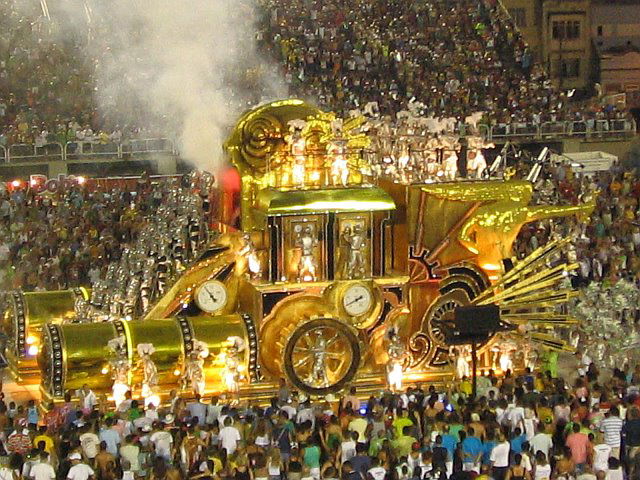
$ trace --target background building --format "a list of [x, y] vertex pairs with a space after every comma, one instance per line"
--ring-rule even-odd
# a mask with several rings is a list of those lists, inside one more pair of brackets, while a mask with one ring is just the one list
[[530, 46], [535, 59], [545, 64], [553, 82], [560, 88], [589, 90], [593, 79], [591, 28], [591, 0], [502, 0], [502, 4], [509, 12]]

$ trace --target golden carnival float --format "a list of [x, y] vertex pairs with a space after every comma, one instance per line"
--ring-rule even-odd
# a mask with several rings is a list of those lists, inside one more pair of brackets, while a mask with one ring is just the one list
[[[517, 327], [511, 333], [495, 335], [479, 349], [483, 368], [509, 368], [516, 349], [523, 364], [531, 341], [559, 351], [567, 347], [554, 330], [572, 323], [562, 306], [574, 292], [565, 286], [567, 273], [576, 266], [561, 253], [568, 240], [557, 240], [512, 263], [512, 245], [524, 223], [566, 215], [589, 216], [594, 203], [575, 206], [532, 205], [533, 187], [529, 181], [504, 179], [457, 180], [446, 160], [428, 165], [428, 175], [418, 181], [387, 174], [360, 117], [343, 120], [298, 100], [282, 100], [251, 110], [241, 117], [225, 144], [226, 155], [241, 175], [241, 228], [211, 234], [201, 252], [182, 262], [173, 279], [164, 283], [155, 298], [147, 297], [144, 306], [126, 312], [101, 305], [103, 312], [78, 321], [78, 310], [95, 308], [92, 290], [10, 294], [4, 319], [9, 365], [19, 382], [40, 382], [43, 397], [54, 400], [87, 384], [95, 391], [110, 394], [117, 404], [127, 391], [150, 400], [176, 389], [194, 393], [227, 392], [232, 395], [270, 393], [280, 379], [309, 396], [335, 393], [354, 383], [370, 389], [449, 378], [463, 347], [451, 348], [444, 333], [458, 306], [498, 305], [501, 320]], [[517, 348], [501, 349], [508, 336]]]

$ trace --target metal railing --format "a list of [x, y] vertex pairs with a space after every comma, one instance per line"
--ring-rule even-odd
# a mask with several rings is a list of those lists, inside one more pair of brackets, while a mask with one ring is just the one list
[[122, 159], [126, 156], [160, 153], [177, 154], [174, 144], [169, 138], [152, 138], [150, 139], [128, 140], [122, 143], [114, 142], [69, 141], [64, 144], [54, 142], [41, 145], [19, 143], [6, 146], [0, 145], [0, 163], [12, 163], [63, 160], [61, 161], [107, 157]]
[[53, 142], [42, 145], [30, 144], [13, 144], [8, 147], [5, 154], [5, 163], [13, 162], [17, 163], [21, 162], [43, 160], [49, 161], [54, 160], [64, 160], [64, 152], [63, 145], [57, 142]]
[[539, 140], [545, 140], [553, 138], [563, 138], [582, 137], [586, 139], [599, 138], [632, 136], [636, 134], [637, 128], [635, 120], [631, 119], [615, 119], [611, 120], [599, 120], [552, 122], [545, 122], [541, 124], [523, 123], [500, 124], [492, 126], [478, 124], [478, 132], [489, 141], [524, 138]]
[[174, 144], [170, 139], [164, 138], [152, 138], [150, 139], [133, 139], [121, 144], [123, 153], [133, 154], [148, 153], [175, 153], [175, 148]]
[[118, 158], [122, 158], [122, 145], [119, 143], [104, 143], [71, 141], [65, 144], [65, 158], [68, 160], [72, 160], [87, 157], [115, 156]]

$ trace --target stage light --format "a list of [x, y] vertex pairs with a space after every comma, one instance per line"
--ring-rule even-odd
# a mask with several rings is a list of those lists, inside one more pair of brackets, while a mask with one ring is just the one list
[[109, 372], [109, 368], [107, 367], [103, 367], [101, 371], [102, 374], [105, 375]]
[[21, 181], [19, 180], [15, 180], [11, 182], [12, 186], [16, 188], [20, 187], [21, 185]]
[[82, 176], [78, 176], [77, 178], [77, 182], [79, 185], [83, 185], [86, 181], [86, 178]]
[[179, 369], [175, 369], [173, 373], [175, 377], [176, 376], [180, 376], [181, 372], [181, 370]]
[[26, 338], [26, 342], [29, 346], [30, 345], [36, 342], [36, 337], [30, 335]]
[[31, 181], [30, 179], [30, 184], [32, 187], [37, 185], [38, 181], [37, 183], [37, 180], [33, 179]]
[[38, 346], [33, 345], [28, 348], [28, 354], [31, 356], [35, 356], [38, 354], [39, 350]]

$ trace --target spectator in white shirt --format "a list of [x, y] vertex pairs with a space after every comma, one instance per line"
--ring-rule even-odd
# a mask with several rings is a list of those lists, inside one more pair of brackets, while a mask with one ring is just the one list
[[82, 462], [81, 454], [77, 453], [70, 454], [69, 459], [73, 465], [69, 470], [67, 477], [68, 480], [88, 480], [94, 476], [94, 472], [92, 468]]
[[49, 455], [46, 451], [42, 451], [39, 456], [40, 462], [36, 464], [31, 468], [29, 477], [34, 480], [55, 480], [56, 474], [52, 466], [48, 462]]
[[236, 451], [238, 442], [242, 439], [238, 430], [238, 429], [231, 425], [232, 421], [228, 416], [224, 421], [224, 427], [220, 430], [219, 435], [219, 439], [221, 448], [227, 450], [227, 455], [232, 455]]

